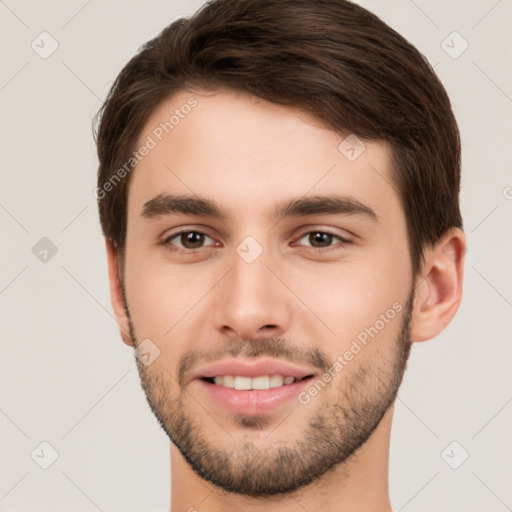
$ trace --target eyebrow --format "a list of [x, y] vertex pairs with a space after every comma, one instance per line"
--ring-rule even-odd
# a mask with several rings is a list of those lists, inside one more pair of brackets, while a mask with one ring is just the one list
[[[300, 217], [326, 214], [331, 215], [341, 214], [346, 215], [360, 215], [378, 223], [378, 216], [372, 208], [355, 198], [348, 196], [331, 195], [327, 196], [316, 195], [294, 198], [279, 202], [276, 206], [272, 215], [273, 220], [281, 220], [288, 217]], [[223, 221], [228, 220], [230, 216], [228, 212], [213, 200], [193, 195], [180, 195], [164, 193], [158, 195], [144, 203], [141, 217], [149, 220], [174, 214], [196, 215], [218, 219]]]

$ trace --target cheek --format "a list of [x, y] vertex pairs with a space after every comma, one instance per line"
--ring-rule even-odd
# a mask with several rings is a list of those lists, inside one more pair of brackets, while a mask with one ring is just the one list
[[205, 297], [218, 279], [219, 269], [213, 266], [202, 269], [194, 265], [177, 265], [165, 260], [165, 256], [142, 254], [138, 254], [135, 249], [127, 259], [126, 276], [126, 289], [131, 316], [136, 329], [138, 338], [142, 337], [161, 341], [161, 345], [174, 347], [175, 343], [167, 343], [167, 341], [178, 339], [190, 325], [196, 322], [195, 318], [201, 310], [200, 306]]
[[[373, 259], [367, 257], [358, 259], [353, 259], [330, 264], [303, 264], [290, 275], [290, 286], [306, 305], [319, 318], [318, 327], [310, 326], [317, 331], [324, 330], [326, 325], [334, 332], [338, 343], [344, 346], [350, 343], [358, 334], [376, 323], [380, 326], [381, 315], [385, 315], [387, 320], [391, 319], [382, 331], [391, 336], [397, 332], [396, 311], [404, 308], [411, 284], [409, 259], [405, 257], [398, 261], [396, 256], [380, 251], [379, 255]], [[329, 339], [332, 333], [326, 332], [325, 339]], [[316, 322], [314, 315], [311, 321]]]

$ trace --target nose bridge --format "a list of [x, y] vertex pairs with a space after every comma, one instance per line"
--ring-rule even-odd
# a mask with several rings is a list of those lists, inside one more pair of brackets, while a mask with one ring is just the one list
[[273, 329], [280, 332], [287, 328], [290, 316], [288, 300], [283, 286], [266, 265], [272, 268], [271, 253], [259, 242], [253, 236], [247, 236], [233, 251], [230, 270], [223, 281], [219, 299], [216, 303], [216, 323], [218, 328], [224, 331], [234, 331], [240, 337], [253, 337], [257, 335], [259, 330], [264, 327]]

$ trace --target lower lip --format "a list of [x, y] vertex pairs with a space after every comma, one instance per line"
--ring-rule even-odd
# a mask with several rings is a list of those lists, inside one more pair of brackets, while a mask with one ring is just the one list
[[237, 414], [254, 415], [269, 413], [298, 395], [302, 388], [308, 385], [312, 378], [312, 376], [303, 380], [275, 388], [271, 388], [267, 390], [238, 390], [218, 385], [199, 379], [198, 381], [211, 397], [229, 411]]

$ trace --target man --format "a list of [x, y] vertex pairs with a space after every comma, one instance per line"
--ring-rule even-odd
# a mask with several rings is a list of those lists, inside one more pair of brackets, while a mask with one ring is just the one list
[[141, 382], [152, 410], [171, 441], [171, 510], [256, 510], [389, 511], [388, 458], [393, 405], [405, 370], [411, 344], [436, 337], [453, 319], [461, 298], [465, 242], [459, 208], [460, 148], [458, 129], [444, 88], [419, 52], [375, 16], [353, 3], [337, 0], [216, 0], [207, 4], [190, 19], [176, 21], [141, 49], [119, 74], [101, 110], [97, 138], [99, 165], [97, 196], [108, 258], [112, 303], [125, 344], [134, 347]]

